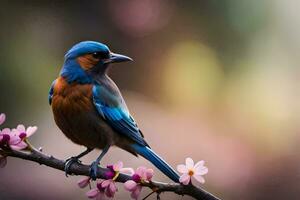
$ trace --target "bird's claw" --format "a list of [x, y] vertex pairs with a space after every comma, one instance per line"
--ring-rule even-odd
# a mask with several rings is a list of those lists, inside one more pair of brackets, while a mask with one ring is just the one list
[[95, 181], [97, 178], [97, 172], [99, 163], [95, 161], [91, 164], [89, 172], [89, 174], [91, 178], [91, 179]]
[[70, 173], [70, 168], [73, 163], [81, 163], [81, 161], [76, 157], [71, 157], [67, 159], [65, 163], [64, 172], [65, 170], [65, 175], [67, 178]]

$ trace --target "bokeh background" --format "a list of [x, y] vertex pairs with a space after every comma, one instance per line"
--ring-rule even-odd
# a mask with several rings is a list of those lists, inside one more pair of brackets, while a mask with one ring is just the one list
[[[299, 82], [300, 46], [300, 2], [295, 0], [254, 1], [220, 0], [177, 1], [143, 0], [117, 1], [7, 1], [3, 0], [0, 4], [0, 92], [0, 112], [6, 113], [8, 118], [5, 126], [14, 127], [21, 122], [27, 125], [37, 125], [40, 130], [30, 139], [36, 147], [42, 146], [45, 152], [63, 159], [81, 152], [83, 148], [72, 143], [64, 137], [53, 121], [51, 110], [48, 104], [47, 95], [51, 83], [57, 76], [63, 63], [64, 53], [74, 44], [83, 40], [95, 40], [108, 44], [113, 51], [125, 54], [133, 58], [135, 62], [115, 65], [110, 72], [111, 76], [120, 87], [131, 111], [145, 134], [150, 145], [173, 166], [183, 163], [186, 157], [190, 156], [195, 160], [205, 160], [209, 170], [204, 188], [224, 199], [236, 200], [299, 199], [300, 195], [300, 102]], [[0, 200], [26, 199], [86, 199], [85, 194], [86, 190], [79, 189], [76, 184], [80, 177], [72, 177], [66, 178], [62, 172], [33, 163], [9, 158], [7, 167], [0, 170]], [[113, 148], [102, 162], [107, 164], [122, 160], [126, 166], [136, 167], [142, 165], [154, 167], [142, 158], [136, 158], [121, 150]], [[129, 194], [119, 185], [120, 190], [115, 199], [129, 199]], [[162, 194], [161, 199], [191, 199], [171, 194]], [[100, 151], [96, 151], [82, 160], [86, 163], [91, 162]], [[155, 180], [170, 181], [156, 170]], [[142, 197], [151, 192], [145, 189]]]

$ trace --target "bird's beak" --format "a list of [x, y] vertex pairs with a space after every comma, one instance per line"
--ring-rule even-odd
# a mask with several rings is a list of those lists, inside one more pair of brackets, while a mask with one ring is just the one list
[[132, 61], [134, 60], [129, 57], [124, 55], [114, 53], [110, 53], [110, 58], [106, 59], [104, 62], [105, 64], [114, 63], [124, 62], [128, 61]]

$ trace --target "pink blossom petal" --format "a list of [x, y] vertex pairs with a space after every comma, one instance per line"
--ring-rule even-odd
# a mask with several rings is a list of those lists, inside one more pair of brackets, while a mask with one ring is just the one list
[[114, 197], [115, 193], [117, 190], [117, 188], [114, 182], [112, 180], [111, 182], [105, 191], [106, 196], [109, 197]]
[[196, 173], [193, 177], [199, 182], [203, 184], [204, 182], [205, 184], [205, 179], [200, 175], [196, 175]]
[[119, 171], [122, 173], [128, 174], [129, 175], [133, 175], [134, 174], [134, 170], [131, 168], [121, 168]]
[[102, 192], [100, 191], [96, 197], [96, 200], [105, 200], [106, 198], [104, 192]]
[[117, 187], [115, 183], [116, 182], [111, 182], [109, 185], [109, 190], [113, 193], [115, 193], [117, 191]]
[[201, 166], [195, 169], [195, 174], [198, 175], [204, 175], [208, 173], [208, 168], [204, 166]]
[[14, 144], [10, 145], [10, 148], [14, 150], [20, 150], [25, 149], [28, 145], [23, 141], [19, 142], [18, 144]]
[[84, 188], [89, 185], [90, 181], [90, 177], [85, 177], [81, 179], [80, 179], [77, 183], [80, 188]]
[[99, 190], [97, 188], [93, 188], [95, 189], [92, 189], [86, 193], [86, 195], [87, 197], [93, 199], [91, 198], [96, 198], [99, 193]]
[[19, 131], [16, 129], [12, 129], [9, 134], [11, 135], [9, 136], [15, 136], [19, 137]]
[[7, 162], [7, 158], [5, 157], [0, 156], [0, 168], [4, 168], [6, 166]]
[[154, 173], [153, 169], [147, 169], [145, 173], [146, 178], [145, 176], [146, 180], [150, 181], [152, 178], [154, 174]]
[[144, 174], [145, 174], [147, 168], [143, 166], [139, 166], [141, 167], [138, 167], [135, 173], [141, 177], [144, 178]]
[[4, 137], [6, 137], [6, 141], [4, 142], [9, 142], [11, 133], [10, 134], [11, 130], [8, 128], [6, 128], [1, 131], [0, 132], [0, 143], [3, 139], [5, 134], [6, 135], [8, 135]]
[[186, 158], [186, 165], [187, 169], [193, 169], [194, 167], [194, 160], [193, 162], [192, 158]]
[[11, 134], [11, 130], [8, 128], [6, 128], [2, 130], [1, 133], [3, 136], [5, 134], [10, 135]]
[[190, 181], [191, 177], [187, 174], [184, 174], [180, 176], [179, 182], [185, 185], [188, 185]]
[[188, 168], [184, 165], [182, 164], [177, 166], [177, 171], [181, 173], [188, 173]]
[[26, 131], [26, 137], [29, 137], [34, 134], [37, 130], [37, 126], [32, 126], [34, 127], [29, 126]]
[[204, 160], [200, 160], [202, 161], [197, 162], [194, 167], [196, 169], [199, 167], [204, 166], [205, 161]]
[[131, 193], [131, 197], [136, 200], [137, 200], [140, 195], [142, 188], [139, 184], [136, 189]]
[[107, 180], [104, 180], [101, 184], [101, 185], [103, 188], [107, 188], [112, 181], [111, 179]]
[[121, 168], [123, 168], [123, 162], [122, 161], [118, 161], [117, 163], [113, 165], [113, 170], [116, 171], [120, 171]]
[[135, 181], [131, 180], [127, 181], [124, 183], [124, 188], [129, 191], [132, 191], [136, 189], [137, 185], [137, 183]]
[[10, 134], [10, 138], [8, 144], [9, 142], [10, 147], [12, 145], [17, 145], [23, 140], [19, 139], [21, 138], [19, 137], [14, 134]]
[[0, 125], [1, 125], [5, 122], [6, 118], [6, 116], [3, 112], [0, 116]]
[[16, 128], [19, 133], [23, 133], [26, 132], [25, 126], [22, 124], [21, 124], [16, 127], [18, 128]]
[[110, 198], [109, 199], [114, 197], [114, 193], [111, 193], [111, 191], [107, 189], [106, 191], [105, 189], [105, 193], [106, 197]]

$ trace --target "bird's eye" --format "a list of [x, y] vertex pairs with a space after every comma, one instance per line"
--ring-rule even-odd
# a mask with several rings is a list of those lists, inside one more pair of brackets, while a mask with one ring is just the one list
[[91, 55], [95, 58], [98, 59], [105, 59], [109, 58], [109, 54], [110, 56], [109, 52], [95, 52]]
[[101, 56], [100, 52], [94, 52], [92, 55], [94, 58], [99, 59], [101, 58]]

